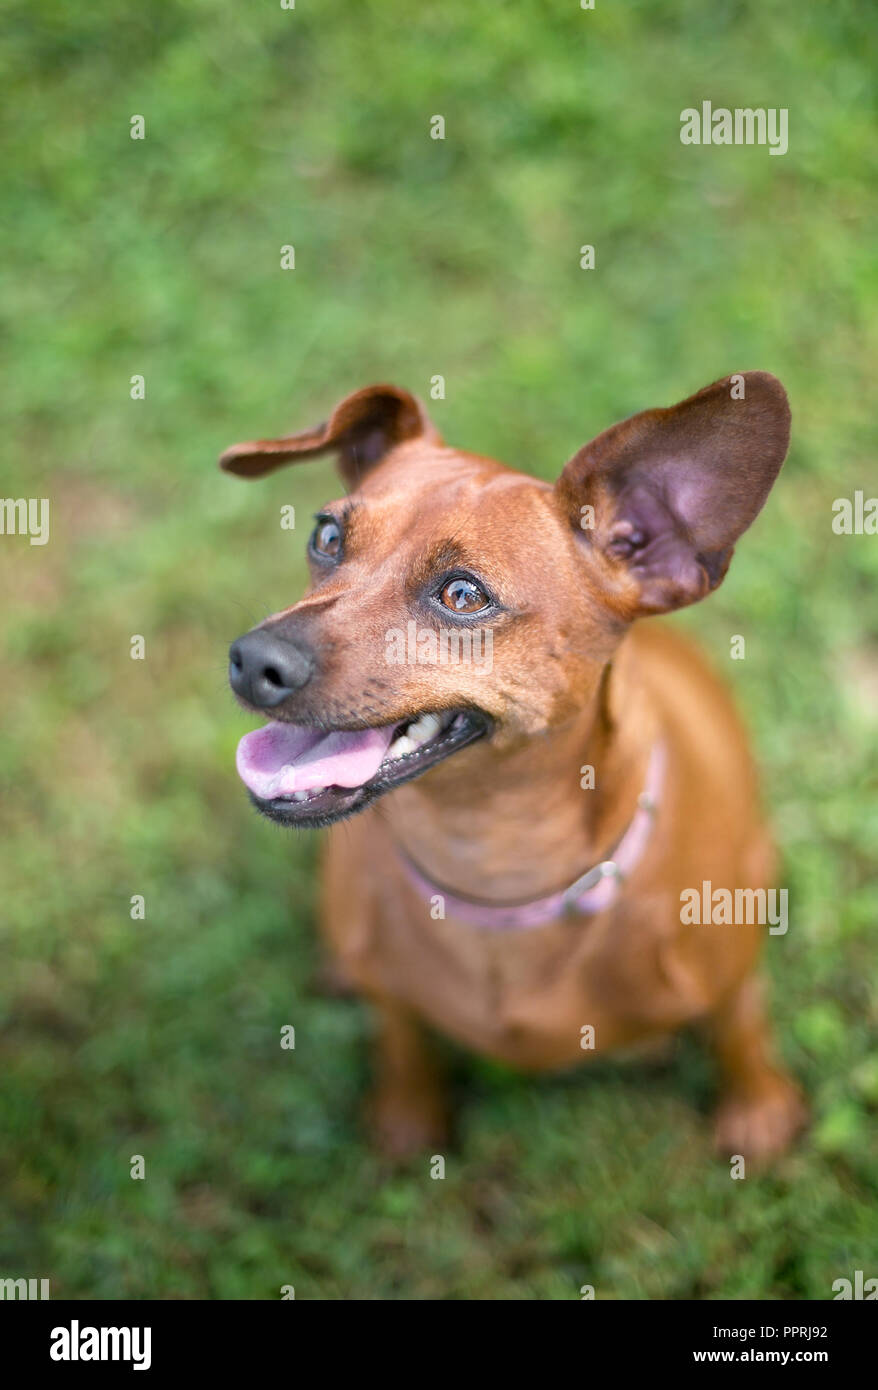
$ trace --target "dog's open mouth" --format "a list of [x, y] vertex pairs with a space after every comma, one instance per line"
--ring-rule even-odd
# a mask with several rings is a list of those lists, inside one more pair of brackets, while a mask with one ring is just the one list
[[257, 808], [271, 819], [285, 825], [324, 826], [362, 809], [376, 797], [417, 776], [487, 733], [490, 720], [478, 711], [451, 710], [440, 714], [428, 713], [379, 728], [325, 731], [276, 721], [242, 737], [237, 751], [237, 769]]

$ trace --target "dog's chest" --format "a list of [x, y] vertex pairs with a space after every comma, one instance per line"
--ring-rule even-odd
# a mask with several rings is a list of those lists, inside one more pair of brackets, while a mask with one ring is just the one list
[[[573, 918], [526, 931], [492, 932], [449, 919], [415, 921], [407, 895], [387, 905], [376, 927], [368, 968], [375, 984], [407, 1002], [434, 1025], [469, 1046], [524, 1067], [559, 1067], [626, 1043], [655, 1030], [656, 1020], [676, 1011], [673, 993], [662, 982], [655, 964], [656, 932], [641, 932], [629, 912], [603, 914], [599, 919]], [[620, 937], [639, 943], [639, 948], [628, 953], [620, 949]]]

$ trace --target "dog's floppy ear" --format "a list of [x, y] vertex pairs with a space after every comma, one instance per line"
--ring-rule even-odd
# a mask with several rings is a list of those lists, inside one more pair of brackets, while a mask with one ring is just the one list
[[671, 408], [644, 411], [607, 430], [585, 446], [569, 461], [555, 487], [559, 503], [578, 529], [585, 543], [595, 549], [609, 566], [621, 606], [632, 616], [664, 612], [693, 603], [717, 587], [726, 573], [736, 541], [760, 512], [787, 452], [791, 416], [784, 387], [768, 373], [750, 372], [721, 379]]
[[406, 440], [422, 437], [437, 445], [442, 441], [419, 401], [406, 390], [390, 385], [383, 384], [364, 388], [348, 396], [335, 407], [328, 421], [310, 430], [272, 440], [262, 440], [237, 444], [226, 450], [219, 459], [221, 468], [243, 477], [260, 477], [288, 463], [332, 451], [337, 451], [339, 471], [350, 488], [356, 487], [361, 477], [395, 446]]

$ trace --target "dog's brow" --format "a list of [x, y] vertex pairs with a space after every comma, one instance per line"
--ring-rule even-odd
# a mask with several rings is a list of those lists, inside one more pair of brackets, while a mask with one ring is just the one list
[[336, 507], [331, 504], [319, 509], [315, 514], [315, 520], [330, 517], [338, 523], [343, 529], [347, 527], [356, 511], [360, 509], [362, 504], [348, 498]]
[[474, 563], [461, 546], [454, 541], [446, 540], [437, 543], [418, 558], [415, 568], [415, 577], [423, 582], [439, 572], [457, 567], [468, 568]]

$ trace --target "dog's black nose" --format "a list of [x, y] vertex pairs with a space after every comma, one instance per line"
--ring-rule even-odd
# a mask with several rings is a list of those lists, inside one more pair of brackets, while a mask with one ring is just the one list
[[308, 651], [263, 629], [255, 629], [233, 643], [230, 649], [229, 679], [233, 690], [250, 704], [263, 709], [273, 708], [307, 683], [313, 671], [313, 658]]

